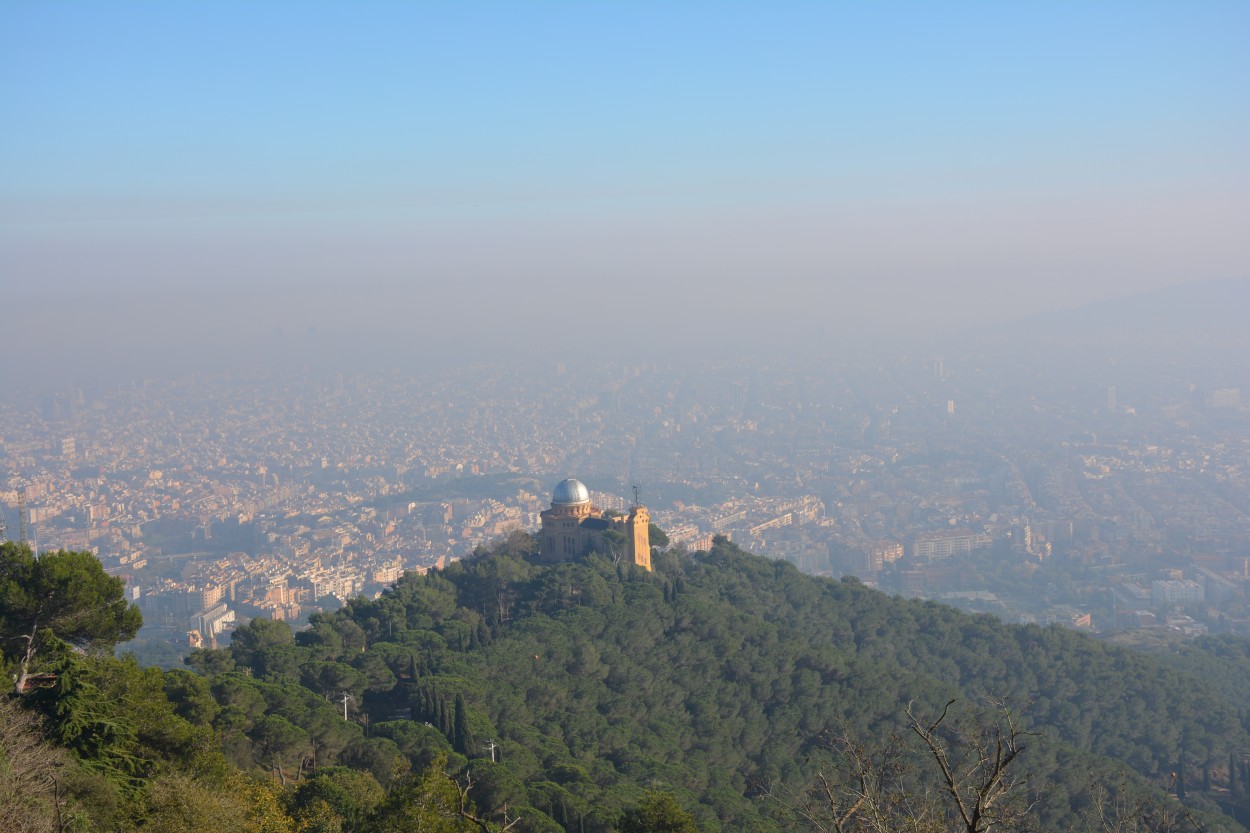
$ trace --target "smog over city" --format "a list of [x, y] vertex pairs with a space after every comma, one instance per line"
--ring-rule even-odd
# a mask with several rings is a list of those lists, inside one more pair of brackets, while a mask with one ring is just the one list
[[[898, 605], [938, 602], [1004, 633], [1050, 633], [1203, 677], [1221, 697], [1250, 679], [1250, 134], [1250, 7], [1237, 2], [1064, 4], [614, 3], [124, 4], [11, 2], [0, 10], [0, 302], [6, 345], [0, 365], [0, 539], [11, 553], [89, 552], [142, 615], [142, 627], [117, 649], [154, 666], [314, 687], [309, 662], [365, 665], [315, 648], [329, 622], [359, 622], [362, 654], [383, 640], [363, 611], [421, 585], [478, 587], [488, 563], [514, 563], [512, 584], [484, 601], [461, 589], [455, 630], [408, 607], [409, 644], [476, 652], [554, 612], [544, 570], [599, 570], [604, 576], [559, 596], [593, 608], [599, 581], [654, 583], [659, 614], [687, 592], [736, 597], [698, 584], [709, 565], [792, 565], [785, 604], [797, 604], [797, 581]], [[702, 829], [792, 830], [820, 829], [802, 801], [761, 802], [769, 778], [802, 792], [813, 771], [743, 751], [743, 763], [706, 763], [685, 746], [662, 766], [613, 759], [600, 736], [568, 754], [592, 771], [598, 748], [615, 772], [582, 789], [550, 749], [510, 775], [532, 830], [645, 830], [643, 790], [670, 794]], [[1035, 728], [1079, 750], [1117, 760], [1202, 829], [1240, 830], [1250, 819], [1250, 725], [1185, 727], [1138, 754], [1066, 728], [1089, 703], [1070, 694], [1072, 715], [1039, 711]], [[401, 713], [434, 732], [448, 779], [486, 754], [465, 739], [491, 726], [489, 765], [516, 759], [525, 733], [484, 682], [462, 683], [432, 654], [393, 670], [386, 691], [340, 685], [334, 713], [364, 733]], [[311, 830], [288, 764], [238, 752], [261, 734], [216, 721], [227, 761], [248, 777], [277, 776], [293, 830]], [[36, 667], [37, 616], [2, 660], [23, 688], [68, 673]], [[255, 657], [274, 622], [306, 656], [284, 677]], [[458, 823], [505, 830], [488, 796], [464, 786]], [[1077, 831], [1077, 801], [1020, 815]], [[928, 745], [938, 724], [916, 720], [905, 691], [894, 714]], [[412, 773], [439, 769], [389, 733]], [[964, 670], [960, 690], [1012, 696]], [[393, 830], [379, 802], [361, 830]], [[612, 810], [570, 816], [573, 799]], [[1059, 704], [1063, 697], [1038, 687], [1026, 699]], [[344, 751], [339, 765], [384, 770]]]

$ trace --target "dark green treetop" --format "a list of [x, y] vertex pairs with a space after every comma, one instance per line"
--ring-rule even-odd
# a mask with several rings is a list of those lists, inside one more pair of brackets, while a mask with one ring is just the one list
[[26, 544], [7, 542], [0, 545], [0, 648], [5, 662], [16, 667], [16, 693], [24, 692], [34, 660], [50, 639], [56, 639], [80, 649], [107, 651], [120, 642], [133, 638], [143, 620], [138, 608], [125, 600], [123, 580], [105, 574], [99, 561], [89, 552], [63, 550], [35, 555]]

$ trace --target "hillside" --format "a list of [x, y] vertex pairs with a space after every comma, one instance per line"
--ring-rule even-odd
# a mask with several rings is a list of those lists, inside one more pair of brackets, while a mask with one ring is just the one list
[[[1026, 817], [994, 829], [1103, 830], [1099, 806], [1139, 820], [1193, 812], [1209, 830], [1237, 831], [1247, 808], [1247, 714], [1241, 682], [1250, 678], [1250, 652], [1224, 639], [1177, 655], [1151, 657], [1057, 628], [1012, 626], [931, 603], [892, 598], [854, 582], [803, 576], [788, 564], [754, 557], [719, 539], [711, 552], [657, 554], [654, 574], [594, 555], [574, 563], [543, 567], [532, 562], [533, 540], [521, 533], [443, 571], [406, 576], [377, 600], [358, 599], [300, 632], [262, 618], [238, 630], [229, 649], [197, 652], [190, 661], [200, 674], [142, 669], [121, 661], [55, 649], [37, 671], [55, 674], [57, 683], [18, 700], [44, 718], [44, 735], [80, 764], [59, 800], [95, 829], [395, 830], [497, 830], [508, 817], [523, 831], [608, 831], [650, 812], [691, 813], [702, 831], [819, 830], [801, 811], [819, 773], [840, 791], [871, 763], [884, 791], [914, 808], [941, 804], [940, 773], [916, 734], [954, 705], [933, 736], [954, 759], [1006, 737], [1022, 750], [1007, 774], [1018, 783], [1003, 807], [1031, 807]], [[1001, 734], [1008, 715], [1021, 732]], [[46, 790], [32, 806], [50, 807]]]
[[1029, 332], [1061, 332], [1069, 336], [1113, 332], [1120, 334], [1135, 332], [1169, 336], [1184, 333], [1244, 334], [1241, 311], [1250, 303], [1250, 280], [1240, 278], [1191, 282], [1123, 297], [1092, 302], [1078, 308], [1037, 314], [1013, 323], [1015, 330]]
[[435, 724], [461, 700], [467, 711], [467, 739], [447, 734], [468, 756], [487, 756], [485, 741], [497, 741], [501, 755], [499, 797], [540, 809], [570, 827], [595, 829], [652, 783], [667, 785], [698, 813], [705, 829], [776, 829], [775, 808], [757, 799], [768, 785], [805, 785], [823, 751], [827, 730], [845, 731], [866, 744], [901, 730], [909, 703], [930, 714], [952, 698], [973, 711], [988, 697], [1003, 699], [1043, 734], [1026, 765], [1045, 796], [1038, 810], [1050, 824], [1075, 825], [1091, 779], [1120, 780], [1118, 761], [1145, 781], [1165, 786], [1183, 760], [1189, 783], [1211, 783], [1207, 797], [1190, 788], [1191, 801], [1215, 808], [1230, 753], [1247, 748], [1245, 705], [1223, 694], [1217, 682], [1062, 629], [1007, 626], [992, 617], [972, 617], [936, 604], [890, 598], [851, 581], [833, 582], [802, 575], [787, 564], [759, 559], [721, 540], [711, 552], [660, 559], [655, 575], [599, 560], [539, 568], [527, 562], [524, 538], [439, 574], [407, 577], [378, 601], [359, 600], [317, 624], [315, 631], [355, 625], [372, 651], [396, 652], [400, 645], [420, 646], [409, 699], [377, 693], [365, 703], [376, 715], [411, 704], [414, 719]]

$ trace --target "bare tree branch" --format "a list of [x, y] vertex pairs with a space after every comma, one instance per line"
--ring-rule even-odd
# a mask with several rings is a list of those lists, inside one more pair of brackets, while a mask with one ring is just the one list
[[470, 773], [466, 772], [462, 781], [455, 779], [451, 779], [459, 794], [458, 816], [477, 826], [485, 833], [504, 833], [520, 822], [520, 817], [508, 818], [506, 804], [502, 810], [502, 826], [497, 826], [490, 821], [479, 816], [471, 808], [470, 792], [475, 784]]
[[914, 713], [914, 702], [906, 710], [910, 728], [920, 739], [938, 767], [944, 790], [949, 797], [965, 833], [987, 833], [1000, 824], [1012, 827], [1028, 812], [1029, 806], [1012, 805], [1008, 800], [1017, 792], [1018, 780], [1011, 768], [1025, 748], [1023, 739], [1036, 733], [1024, 731], [1012, 712], [1002, 700], [991, 703], [994, 720], [987, 724], [979, 717], [971, 730], [956, 727], [944, 732], [943, 727], [956, 700], [946, 704], [938, 718], [929, 724]]
[[1193, 815], [1189, 808], [1178, 802], [1164, 804], [1137, 797], [1127, 797], [1122, 789], [1113, 790], [1104, 784], [1098, 784], [1092, 791], [1093, 813], [1086, 816], [1087, 823], [1104, 833], [1206, 833], [1206, 829]]

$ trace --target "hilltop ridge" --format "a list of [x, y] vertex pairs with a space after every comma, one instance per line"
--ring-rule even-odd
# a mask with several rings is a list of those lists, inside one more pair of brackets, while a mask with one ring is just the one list
[[[523, 831], [610, 831], [649, 808], [689, 814], [704, 832], [815, 830], [792, 810], [820, 773], [837, 773], [849, 748], [905, 773], [892, 787], [923, 800], [941, 800], [932, 761], [908, 734], [919, 714], [930, 720], [951, 708], [949, 728], [983, 728], [1008, 712], [1027, 742], [1011, 774], [1028, 813], [1014, 829], [1099, 830], [1095, 797], [1113, 795], [1118, 807], [1191, 812], [1212, 830], [1239, 831], [1247, 810], [1247, 714], [1238, 683], [1250, 676], [1250, 651], [1232, 637], [1203, 641], [1175, 656], [1151, 657], [1058, 627], [1016, 626], [933, 603], [887, 596], [852, 579], [837, 581], [803, 575], [788, 563], [752, 556], [720, 537], [708, 552], [655, 551], [652, 572], [595, 553], [559, 564], [539, 564], [535, 539], [518, 532], [442, 570], [407, 574], [378, 598], [357, 598], [296, 634], [284, 623], [259, 618], [237, 630], [230, 648], [197, 651], [189, 661], [199, 673], [138, 668], [131, 662], [51, 650], [40, 669], [55, 681], [19, 702], [44, 716], [46, 738], [81, 763], [83, 776], [58, 800], [101, 825], [125, 831], [194, 815], [205, 833], [244, 818], [271, 818], [276, 826], [238, 824], [254, 830], [405, 830], [421, 812], [452, 830], [497, 829], [510, 819]], [[955, 753], [976, 752], [974, 734], [938, 733]]]

